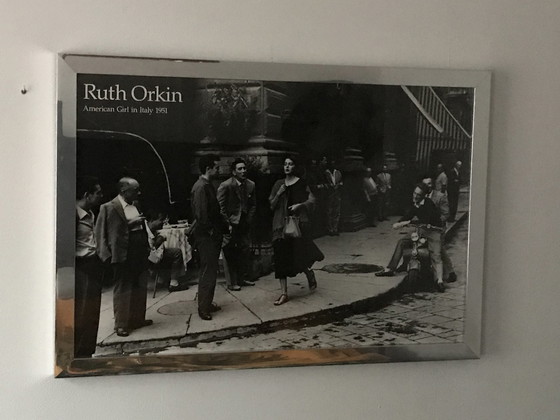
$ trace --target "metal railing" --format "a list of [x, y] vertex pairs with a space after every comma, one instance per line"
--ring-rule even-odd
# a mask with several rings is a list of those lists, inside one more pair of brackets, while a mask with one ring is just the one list
[[420, 167], [426, 169], [430, 168], [432, 151], [437, 150], [460, 152], [466, 150], [471, 146], [472, 140], [472, 135], [461, 124], [448, 108], [433, 88], [428, 86], [400, 86], [418, 110], [418, 115], [416, 121], [417, 144], [416, 159]]

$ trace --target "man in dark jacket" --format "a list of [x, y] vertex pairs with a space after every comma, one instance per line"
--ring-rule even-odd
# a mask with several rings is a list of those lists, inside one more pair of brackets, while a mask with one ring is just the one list
[[229, 222], [231, 233], [225, 237], [223, 250], [228, 272], [228, 289], [238, 291], [243, 286], [254, 286], [253, 282], [249, 280], [250, 240], [250, 227], [253, 221], [256, 209], [255, 183], [247, 178], [247, 170], [245, 161], [240, 158], [236, 158], [231, 165], [232, 176], [220, 185], [217, 192], [217, 197], [222, 217]]
[[193, 233], [194, 244], [198, 248], [200, 259], [200, 275], [198, 289], [198, 314], [202, 320], [212, 320], [212, 313], [221, 309], [217, 304], [213, 303], [217, 276], [219, 258], [223, 236], [223, 233], [228, 232], [228, 225], [220, 212], [220, 208], [216, 196], [216, 192], [211, 182], [219, 173], [219, 158], [215, 155], [205, 155], [200, 158], [199, 163], [200, 177], [193, 186], [191, 192], [191, 199], [192, 213], [196, 222]]

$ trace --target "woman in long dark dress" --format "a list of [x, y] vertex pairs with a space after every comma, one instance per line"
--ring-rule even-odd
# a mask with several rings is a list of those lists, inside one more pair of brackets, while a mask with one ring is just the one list
[[[274, 213], [272, 229], [275, 273], [275, 277], [279, 279], [282, 292], [281, 296], [273, 303], [280, 306], [288, 301], [287, 278], [293, 277], [302, 272], [306, 275], [310, 290], [314, 290], [317, 286], [316, 278], [311, 268], [314, 262], [323, 260], [324, 256], [312, 240], [310, 231], [308, 214], [310, 213], [315, 201], [314, 197], [304, 180], [295, 175], [296, 164], [294, 159], [289, 157], [284, 160], [284, 167], [285, 178], [278, 181], [273, 186], [269, 199], [270, 205]], [[291, 215], [298, 216], [302, 235], [297, 238], [285, 237], [284, 230], [286, 223], [286, 218]]]

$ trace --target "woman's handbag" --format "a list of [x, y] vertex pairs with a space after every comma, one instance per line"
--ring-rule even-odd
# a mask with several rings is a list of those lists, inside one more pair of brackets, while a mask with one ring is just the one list
[[287, 216], [285, 219], [285, 224], [283, 233], [285, 238], [300, 238], [301, 236], [301, 230], [299, 224], [299, 218], [295, 216]]

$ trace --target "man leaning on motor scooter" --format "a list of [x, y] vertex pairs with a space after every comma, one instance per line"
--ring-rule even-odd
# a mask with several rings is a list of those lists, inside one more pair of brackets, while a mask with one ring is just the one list
[[[429, 189], [424, 183], [418, 183], [413, 192], [413, 204], [408, 214], [401, 218], [397, 223], [393, 224], [393, 229], [399, 229], [409, 224], [414, 218], [418, 219], [419, 224], [427, 225], [427, 228], [422, 228], [422, 234], [428, 238], [428, 245], [432, 266], [436, 274], [436, 289], [442, 293], [445, 289], [443, 279], [443, 269], [441, 255], [441, 230], [443, 226], [439, 211], [433, 202], [425, 196], [429, 193]], [[411, 247], [411, 240], [408, 238], [401, 238], [396, 245], [392, 258], [387, 267], [382, 271], [376, 273], [375, 276], [393, 276], [403, 255], [405, 249]]]

